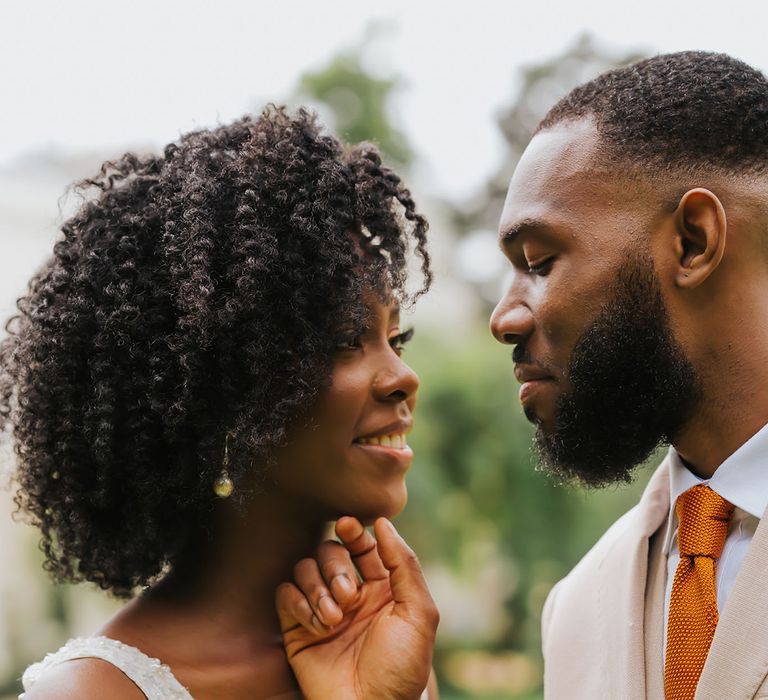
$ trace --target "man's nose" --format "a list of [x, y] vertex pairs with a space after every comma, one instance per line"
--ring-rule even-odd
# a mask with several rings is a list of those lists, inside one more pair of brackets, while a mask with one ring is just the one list
[[533, 331], [533, 316], [529, 307], [508, 295], [499, 301], [490, 318], [490, 329], [495, 338], [501, 343], [515, 345], [524, 340]]

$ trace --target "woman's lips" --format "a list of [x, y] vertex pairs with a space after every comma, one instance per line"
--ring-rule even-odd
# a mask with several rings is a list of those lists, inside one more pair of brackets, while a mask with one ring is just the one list
[[411, 464], [413, 457], [413, 451], [407, 443], [405, 433], [398, 432], [390, 434], [365, 438], [359, 438], [354, 441], [353, 445], [365, 452], [375, 459], [385, 461], [389, 464], [394, 463], [400, 468], [407, 469]]
[[357, 438], [354, 442], [358, 444], [391, 448], [398, 449], [402, 449], [407, 447], [406, 432], [395, 432], [395, 433], [366, 437]]

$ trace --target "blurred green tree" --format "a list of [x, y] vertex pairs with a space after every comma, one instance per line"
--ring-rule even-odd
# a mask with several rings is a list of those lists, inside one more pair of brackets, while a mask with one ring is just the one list
[[522, 68], [518, 78], [520, 86], [516, 96], [509, 105], [501, 110], [498, 119], [498, 125], [504, 140], [505, 151], [498, 169], [493, 173], [480, 193], [463, 208], [456, 211], [456, 222], [458, 230], [466, 232], [480, 227], [495, 230], [511, 176], [536, 126], [554, 104], [576, 86], [593, 78], [604, 71], [629, 64], [644, 57], [643, 53], [635, 51], [612, 51], [600, 46], [588, 33], [578, 38], [573, 45], [560, 54], [544, 62]]
[[[449, 690], [480, 690], [488, 680], [482, 677], [452, 684], [448, 669], [457, 653], [471, 649], [478, 653], [478, 662], [511, 651], [519, 655], [510, 659], [510, 686], [526, 693], [539, 687], [541, 675], [540, 613], [549, 588], [567, 572], [616, 518], [634, 505], [651, 471], [642, 468], [630, 488], [589, 491], [559, 484], [537, 470], [531, 450], [532, 431], [516, 402], [517, 388], [508, 353], [491, 342], [484, 326], [461, 330], [461, 344], [432, 334], [417, 335], [406, 359], [419, 373], [422, 381], [412, 445], [416, 456], [409, 482], [410, 502], [400, 521], [402, 530], [422, 558], [443, 612], [436, 663], [442, 683]], [[513, 691], [498, 698], [519, 697]], [[521, 670], [520, 658], [529, 662]]]
[[377, 57], [376, 48], [389, 30], [387, 26], [380, 23], [374, 23], [369, 25], [362, 40], [355, 46], [336, 55], [323, 67], [306, 72], [301, 77], [294, 97], [301, 101], [313, 103], [320, 107], [324, 118], [338, 135], [347, 141], [353, 143], [367, 140], [375, 143], [393, 166], [408, 166], [413, 160], [414, 152], [405, 134], [399, 127], [394, 101], [402, 82], [398, 76], [391, 74]]

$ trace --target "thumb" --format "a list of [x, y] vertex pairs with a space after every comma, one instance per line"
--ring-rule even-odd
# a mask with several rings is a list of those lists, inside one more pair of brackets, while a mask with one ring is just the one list
[[399, 534], [392, 523], [385, 518], [379, 518], [374, 525], [379, 554], [383, 563], [390, 575], [390, 585], [393, 599], [398, 609], [414, 622], [424, 624], [429, 628], [436, 629], [439, 619], [437, 608], [430, 594], [418, 559], [413, 551]]

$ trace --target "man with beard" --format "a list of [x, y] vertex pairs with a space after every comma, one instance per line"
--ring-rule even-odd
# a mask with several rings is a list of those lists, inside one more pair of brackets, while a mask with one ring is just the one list
[[761, 467], [768, 454], [768, 395], [760, 388], [767, 379], [768, 216], [768, 83], [760, 73], [726, 56], [689, 52], [659, 57], [604, 74], [560, 100], [540, 124], [513, 177], [500, 223], [500, 243], [512, 266], [511, 287], [492, 315], [491, 326], [497, 340], [515, 345], [513, 357], [525, 414], [537, 425], [536, 444], [544, 466], [559, 477], [597, 487], [626, 480], [659, 443], [672, 446], [637, 507], [618, 521], [549, 596], [542, 621], [547, 697], [749, 698], [766, 692], [768, 626], [758, 622], [768, 611], [761, 575], [768, 566], [768, 528], [758, 527], [768, 502], [768, 471]]
[[[726, 55], [686, 52], [657, 57], [606, 73], [566, 95], [542, 120], [514, 173], [500, 222], [500, 246], [511, 264], [509, 289], [492, 315], [491, 330], [498, 340], [512, 346], [524, 414], [536, 425], [536, 445], [543, 465], [558, 478], [597, 487], [630, 480], [634, 469], [661, 444], [669, 444], [669, 453], [652, 478], [639, 504], [614, 524], [548, 598], [543, 617], [546, 698], [768, 698], [768, 524], [768, 427], [768, 306], [768, 81], [757, 71]], [[389, 569], [392, 593], [365, 625], [356, 617], [360, 598], [335, 596], [346, 617], [329, 635], [362, 638], [388, 615], [414, 619], [429, 600], [418, 575], [394, 557], [392, 544], [385, 541], [382, 566], [371, 537], [345, 519], [340, 534], [351, 551], [378, 560], [378, 585]], [[312, 622], [307, 616], [325, 596], [333, 596], [333, 577], [354, 572], [351, 558], [340, 544], [321, 553], [317, 576], [299, 588], [287, 584], [277, 598], [285, 629]], [[370, 642], [393, 671], [427, 641], [415, 633], [388, 641], [372, 633]], [[309, 697], [312, 693], [311, 644], [289, 656]], [[411, 697], [383, 684], [381, 698]], [[356, 668], [358, 678], [373, 673], [371, 668]]]

